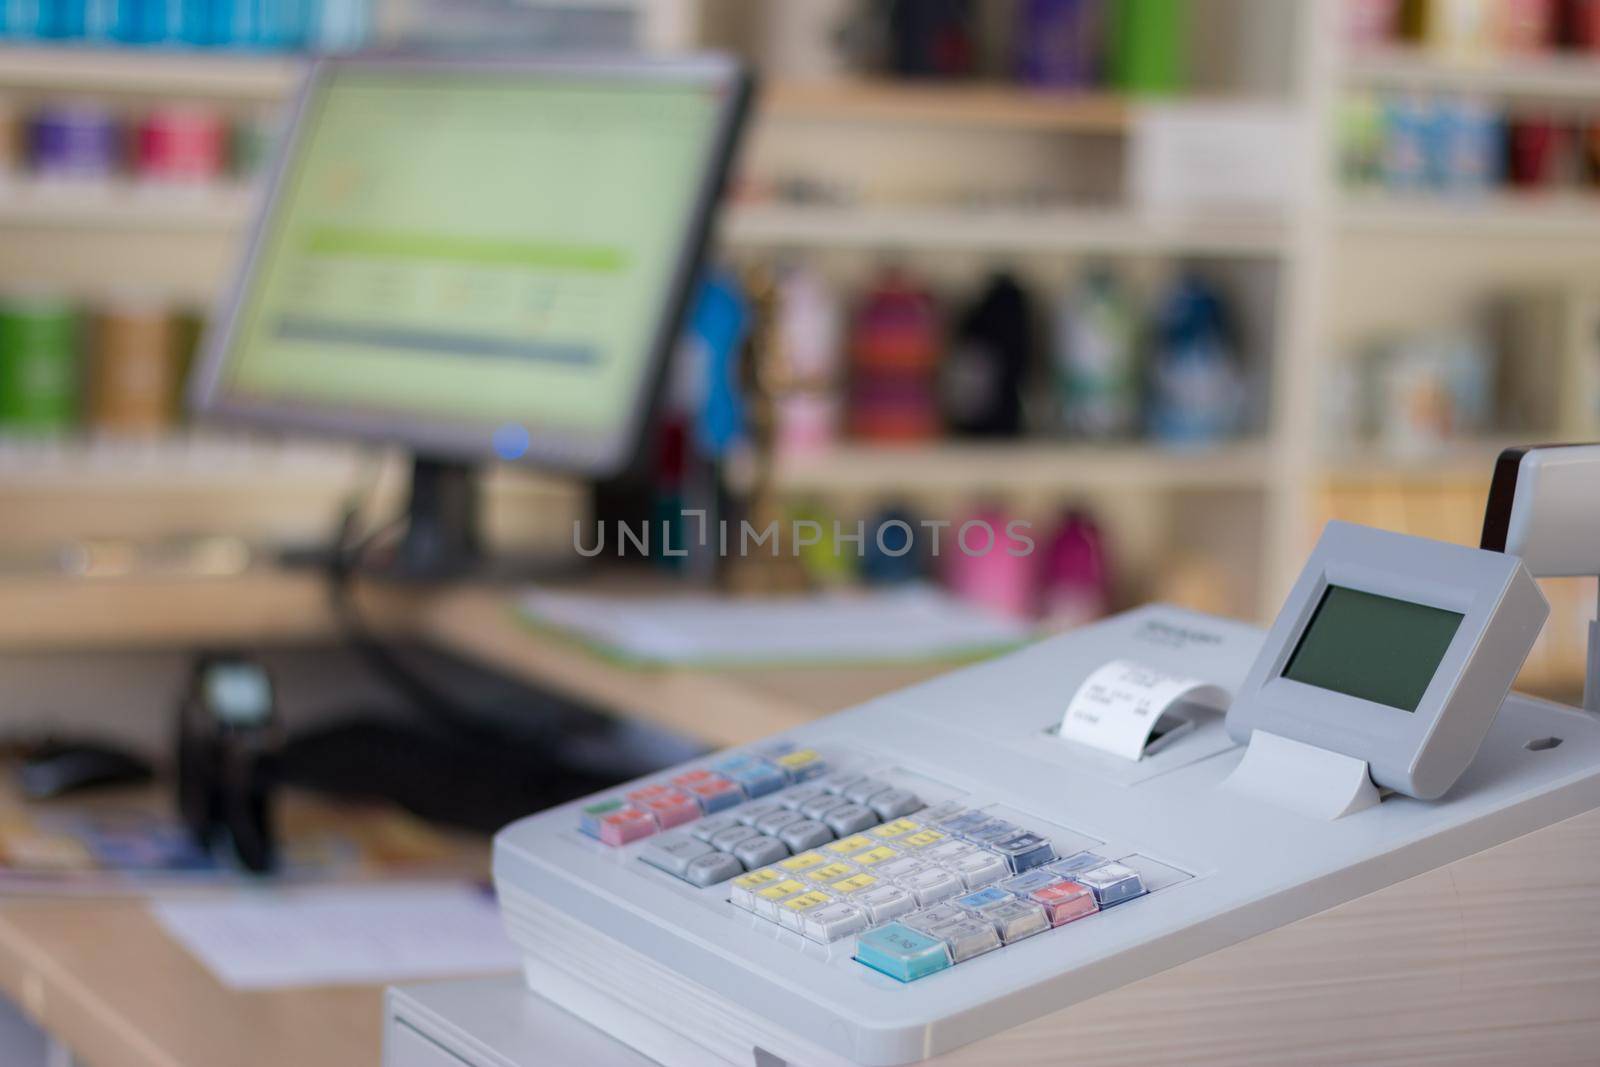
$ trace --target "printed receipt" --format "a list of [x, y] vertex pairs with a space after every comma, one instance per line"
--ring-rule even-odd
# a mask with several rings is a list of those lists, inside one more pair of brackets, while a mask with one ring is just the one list
[[1151, 733], [1162, 714], [1180, 702], [1198, 704], [1224, 712], [1230, 697], [1221, 687], [1128, 660], [1117, 660], [1106, 663], [1089, 675], [1072, 698], [1059, 726], [1060, 736], [1130, 760], [1140, 760]]

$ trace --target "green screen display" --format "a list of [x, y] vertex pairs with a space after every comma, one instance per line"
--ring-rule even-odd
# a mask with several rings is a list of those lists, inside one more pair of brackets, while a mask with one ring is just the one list
[[649, 357], [723, 107], [719, 91], [702, 85], [542, 79], [494, 72], [420, 76], [402, 71], [344, 70], [332, 74], [310, 100], [299, 143], [264, 234], [228, 356], [224, 389], [242, 400], [362, 410], [490, 424], [515, 422], [583, 431], [606, 431], [628, 416]]
[[1329, 586], [1282, 673], [1288, 679], [1414, 713], [1463, 619], [1459, 613], [1336, 586]]

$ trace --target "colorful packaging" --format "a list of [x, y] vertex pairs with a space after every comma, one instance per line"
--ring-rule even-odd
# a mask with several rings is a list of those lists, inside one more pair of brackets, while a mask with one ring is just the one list
[[1089, 513], [1079, 508], [1069, 509], [1045, 545], [1041, 564], [1042, 618], [1046, 628], [1060, 630], [1086, 624], [1106, 615], [1110, 610], [1111, 582], [1104, 541], [1099, 528]]
[[102, 180], [111, 178], [120, 170], [123, 156], [122, 131], [115, 115], [103, 107], [91, 104], [79, 103], [47, 106], [35, 112], [30, 126], [29, 147], [29, 163], [33, 173], [42, 178], [68, 180]]
[[1082, 88], [1098, 84], [1102, 77], [1103, 58], [1106, 47], [1106, 0], [1023, 0], [1018, 9], [1019, 24], [1016, 39], [1018, 48], [1017, 71], [1023, 82], [1044, 86]]
[[182, 106], [168, 106], [151, 112], [138, 125], [135, 137], [135, 171], [145, 181], [180, 184], [203, 184], [220, 180], [226, 171], [229, 134], [227, 122], [220, 113], [206, 109]]
[[1118, 0], [1111, 7], [1110, 32], [1112, 44], [1112, 81], [1115, 86], [1128, 92], [1147, 94], [1171, 94], [1184, 87], [1184, 47], [1187, 36], [1188, 6], [1185, 0]]
[[1156, 438], [1171, 444], [1207, 444], [1239, 433], [1244, 418], [1245, 396], [1237, 343], [1220, 295], [1202, 279], [1187, 273], [1174, 284], [1158, 315], [1155, 349], [1152, 357], [1150, 430]]
[[1054, 348], [1055, 390], [1059, 400], [1061, 428], [1069, 435], [1089, 439], [1111, 439], [1133, 435], [1139, 422], [1141, 372], [1137, 344], [1135, 316], [1130, 302], [1114, 275], [1102, 266], [1089, 272], [1064, 300], [1057, 315]]
[[168, 429], [175, 422], [179, 379], [175, 320], [164, 309], [131, 305], [110, 310], [98, 318], [88, 364], [88, 421], [94, 428], [118, 432], [152, 434]]
[[924, 440], [936, 436], [940, 428], [937, 405], [936, 374], [943, 346], [938, 315], [931, 295], [900, 272], [889, 271], [867, 295], [856, 314], [850, 338], [851, 376], [848, 419], [851, 435], [863, 440], [894, 441]]
[[0, 429], [9, 432], [63, 432], [71, 428], [77, 416], [79, 390], [79, 320], [69, 304], [48, 297], [0, 302]]
[[976, 302], [962, 316], [940, 372], [941, 407], [945, 423], [953, 433], [971, 436], [1008, 437], [1020, 434], [1022, 426], [1022, 384], [1033, 350], [1033, 309], [1031, 299], [1012, 275], [1002, 273], [992, 276]]

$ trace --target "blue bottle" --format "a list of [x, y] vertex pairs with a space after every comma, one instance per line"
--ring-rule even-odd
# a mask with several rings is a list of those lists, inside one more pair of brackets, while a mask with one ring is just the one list
[[1237, 434], [1244, 421], [1246, 399], [1236, 338], [1220, 295], [1200, 278], [1186, 273], [1175, 282], [1159, 310], [1151, 368], [1150, 432], [1157, 439], [1168, 444], [1205, 445]]

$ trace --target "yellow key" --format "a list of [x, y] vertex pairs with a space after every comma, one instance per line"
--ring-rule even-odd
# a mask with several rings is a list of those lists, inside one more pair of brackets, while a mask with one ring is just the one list
[[931, 830], [923, 830], [917, 833], [912, 834], [902, 839], [899, 843], [903, 846], [918, 848], [925, 847], [944, 839], [945, 835], [939, 831]]
[[806, 766], [817, 761], [820, 757], [816, 751], [811, 749], [803, 749], [778, 757], [777, 762], [787, 769], [794, 769]]
[[839, 881], [832, 884], [831, 888], [841, 894], [848, 894], [868, 888], [875, 884], [878, 879], [873, 875], [862, 873]]
[[804, 877], [810, 881], [819, 883], [830, 882], [850, 876], [856, 869], [853, 865], [841, 863], [834, 863], [817, 869], [808, 871]]
[[922, 828], [920, 824], [910, 819], [900, 819], [884, 824], [869, 831], [871, 835], [880, 839], [892, 838], [917, 831]]
[[815, 890], [782, 902], [782, 907], [794, 912], [799, 912], [829, 903], [832, 899], [829, 895], [820, 891]]
[[760, 890], [755, 894], [760, 898], [771, 901], [777, 901], [801, 892], [806, 888], [801, 882], [792, 879], [788, 879]]
[[900, 854], [889, 847], [881, 845], [866, 852], [858, 854], [852, 857], [852, 862], [861, 867], [868, 867], [894, 858]]
[[818, 852], [812, 851], [794, 856], [780, 862], [778, 866], [788, 872], [797, 873], [828, 862], [827, 858]]
[[771, 868], [764, 868], [741, 876], [734, 880], [734, 885], [744, 889], [753, 890], [767, 883], [775, 881], [781, 877], [778, 871]]
[[875, 843], [872, 839], [862, 834], [856, 834], [828, 844], [824, 846], [824, 850], [840, 856], [846, 856], [872, 848]]

